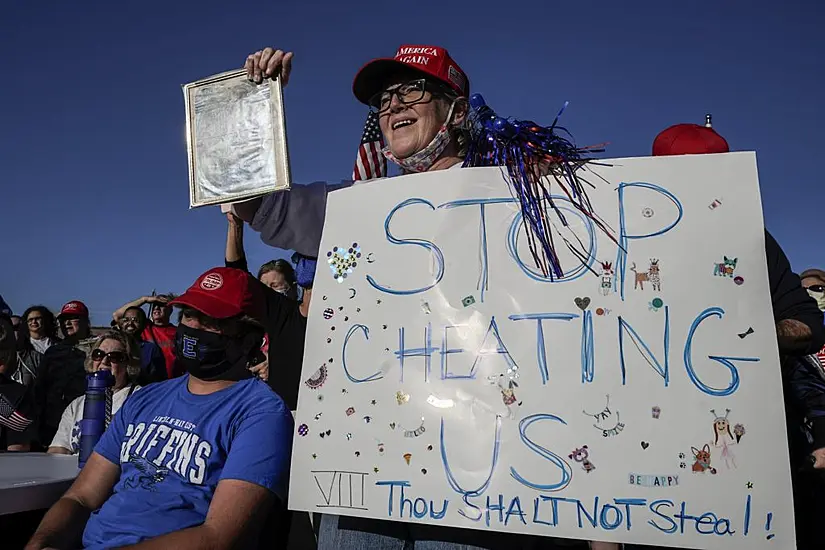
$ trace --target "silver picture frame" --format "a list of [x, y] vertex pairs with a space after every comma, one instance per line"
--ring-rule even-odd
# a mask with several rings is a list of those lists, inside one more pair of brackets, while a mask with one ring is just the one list
[[186, 132], [189, 172], [190, 208], [243, 201], [290, 187], [290, 176], [282, 86], [279, 78], [268, 79], [260, 84], [248, 81], [245, 69], [221, 73], [183, 85], [186, 116]]

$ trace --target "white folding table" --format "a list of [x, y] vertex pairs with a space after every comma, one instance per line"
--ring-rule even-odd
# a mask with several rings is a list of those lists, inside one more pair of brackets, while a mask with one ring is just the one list
[[41, 453], [26, 453], [9, 452], [0, 454], [0, 515], [12, 514], [29, 511], [46, 509], [52, 506], [70, 486], [79, 472], [77, 455], [65, 455]]

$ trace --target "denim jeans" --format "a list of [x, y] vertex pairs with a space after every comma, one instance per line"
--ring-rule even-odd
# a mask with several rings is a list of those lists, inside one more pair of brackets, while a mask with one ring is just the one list
[[[338, 529], [338, 516], [323, 514], [321, 521], [318, 543], [318, 550], [480, 550], [517, 549], [524, 550], [561, 550], [588, 549], [587, 543], [574, 541], [561, 541], [557, 539], [443, 527], [414, 526], [409, 530], [405, 524], [374, 520], [376, 524], [385, 528], [368, 530]], [[447, 540], [437, 540], [445, 538], [460, 538], [477, 540], [482, 546]]]

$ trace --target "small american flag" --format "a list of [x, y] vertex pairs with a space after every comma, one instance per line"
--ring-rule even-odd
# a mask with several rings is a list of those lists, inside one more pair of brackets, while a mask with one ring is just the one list
[[5, 395], [0, 394], [0, 424], [9, 428], [15, 431], [23, 431], [31, 424], [31, 420], [21, 415], [16, 409], [13, 404], [9, 401]]
[[387, 160], [381, 152], [384, 146], [384, 140], [378, 124], [378, 116], [377, 112], [371, 110], [367, 118], [364, 129], [353, 172], [352, 179], [356, 181], [368, 180], [385, 176], [387, 171]]

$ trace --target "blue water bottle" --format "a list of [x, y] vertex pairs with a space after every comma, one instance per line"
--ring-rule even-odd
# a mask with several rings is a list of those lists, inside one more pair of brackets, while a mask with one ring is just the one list
[[82, 469], [111, 420], [112, 406], [112, 389], [116, 380], [109, 370], [101, 370], [87, 375], [87, 386], [82, 420], [80, 424], [80, 434], [78, 465]]

